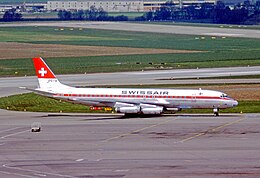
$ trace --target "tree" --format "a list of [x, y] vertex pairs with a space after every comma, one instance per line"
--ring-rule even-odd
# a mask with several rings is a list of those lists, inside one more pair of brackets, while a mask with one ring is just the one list
[[58, 13], [58, 17], [62, 20], [71, 20], [72, 18], [72, 13], [69, 11], [63, 10], [59, 10]]
[[98, 10], [94, 7], [96, 6], [91, 6], [89, 12], [89, 20], [97, 20], [98, 14]]
[[77, 11], [73, 11], [71, 15], [71, 18], [77, 20], [84, 20], [84, 11], [82, 10], [75, 10]]
[[5, 12], [3, 16], [3, 20], [6, 21], [18, 21], [22, 19], [22, 14], [16, 12], [16, 9], [12, 8], [14, 9], [11, 9]]
[[228, 10], [224, 8], [226, 7], [225, 6], [224, 2], [220, 1], [217, 1], [217, 3], [215, 7], [212, 12], [212, 15], [211, 16], [214, 22], [217, 23], [225, 23], [225, 20], [222, 18], [228, 18], [227, 15], [228, 15], [226, 11]]
[[13, 19], [13, 15], [11, 11], [6, 11], [3, 16], [3, 20], [6, 21], [12, 21]]
[[197, 11], [195, 6], [189, 6], [186, 8], [185, 9], [187, 13], [188, 19], [196, 19], [197, 15], [196, 14]]
[[171, 17], [171, 8], [166, 6], [161, 7], [160, 9], [156, 10], [154, 18], [156, 20], [169, 20]]
[[143, 16], [138, 16], [140, 17], [135, 17], [135, 21], [146, 21], [146, 18]]
[[128, 17], [123, 15], [118, 15], [120, 16], [117, 16], [113, 19], [116, 21], [128, 21]]
[[100, 7], [98, 10], [98, 15], [97, 20], [99, 20], [103, 21], [108, 19], [108, 13], [107, 12], [103, 10], [104, 9]]
[[149, 21], [154, 19], [154, 15], [152, 11], [148, 11], [150, 12], [146, 12], [144, 16], [146, 20], [148, 20]]
[[64, 11], [63, 17], [64, 15], [64, 20], [70, 20], [72, 16], [72, 13], [69, 11]]
[[216, 9], [224, 9], [225, 7], [225, 5], [223, 1], [217, 1], [216, 5]]
[[57, 15], [58, 15], [59, 20], [60, 19], [63, 19], [63, 11], [61, 10], [59, 10]]
[[85, 10], [84, 13], [85, 20], [89, 20], [90, 19], [90, 15], [88, 14], [90, 14], [90, 10]]
[[84, 18], [84, 11], [83, 10], [79, 10], [78, 13], [78, 20], [83, 20]]
[[255, 7], [256, 5], [256, 10], [260, 10], [260, 1], [256, 1]]

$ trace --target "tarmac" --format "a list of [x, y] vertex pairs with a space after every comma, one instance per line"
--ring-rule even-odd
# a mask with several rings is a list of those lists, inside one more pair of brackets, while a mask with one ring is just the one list
[[[219, 117], [214, 117], [213, 114], [193, 115], [166, 115], [159, 117], [137, 118], [125, 118], [118, 114], [59, 114], [16, 112], [0, 110], [0, 177], [32, 177], [36, 178], [45, 177], [97, 177], [101, 178], [140, 177], [159, 178], [164, 177], [260, 177], [260, 141], [259, 121], [260, 114], [223, 114]], [[42, 131], [38, 133], [30, 132], [30, 125], [35, 122], [40, 122], [42, 126]]]

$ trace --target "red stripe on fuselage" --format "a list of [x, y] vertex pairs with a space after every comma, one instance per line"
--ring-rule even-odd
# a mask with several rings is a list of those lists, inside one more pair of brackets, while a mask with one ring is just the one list
[[121, 95], [103, 94], [56, 94], [53, 96], [63, 96], [67, 97], [71, 96], [76, 97], [84, 97], [97, 98], [95, 97], [102, 98], [116, 98], [114, 97], [121, 98], [165, 98], [182, 99], [214, 99], [231, 100], [233, 99], [229, 98], [224, 98], [213, 96], [179, 96], [169, 96], [155, 95], [157, 96], [151, 95]]

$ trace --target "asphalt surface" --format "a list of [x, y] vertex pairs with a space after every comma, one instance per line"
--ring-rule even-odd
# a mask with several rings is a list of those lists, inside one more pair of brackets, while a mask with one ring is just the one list
[[[243, 75], [255, 75], [260, 74], [260, 66], [253, 67], [243, 67], [221, 68], [214, 68], [192, 69], [168, 70], [143, 71], [135, 72], [129, 72], [107, 73], [84, 74], [70, 75], [65, 75], [57, 76], [62, 83], [74, 86], [85, 86], [108, 85], [126, 85], [155, 84], [184, 84], [207, 83], [260, 83], [259, 79], [220, 79], [212, 80], [214, 79], [192, 80], [177, 80], [182, 78], [197, 77], [201, 78], [202, 77], [230, 76]], [[6, 78], [0, 78], [0, 97], [26, 92], [21, 89], [18, 87], [24, 86], [30, 88], [36, 88], [38, 84], [36, 77], [10, 77]], [[175, 79], [173, 80], [167, 80], [169, 79]]]
[[[5, 178], [22, 177], [36, 178], [41, 177], [103, 177], [107, 178], [128, 177], [240, 177], [260, 177], [260, 159], [259, 124], [260, 114], [224, 114], [217, 118], [213, 114], [201, 115], [168, 115], [160, 117], [142, 118], [124, 118], [118, 114], [109, 115], [73, 114], [58, 114], [18, 112], [0, 110], [0, 176]], [[75, 86], [82, 86], [128, 84], [197, 83], [259, 83], [259, 79], [201, 80], [178, 80], [179, 78], [240, 75], [260, 74], [260, 67], [250, 67], [236, 68], [199, 69], [154, 71], [95, 74], [70, 75], [58, 76], [61, 82]], [[166, 33], [187, 34], [240, 37], [259, 38], [259, 30], [228, 29], [201, 27], [188, 27], [157, 25], [150, 25], [108, 22], [62, 22], [46, 23], [42, 23], [14, 24], [0, 24], [0, 26], [48, 26], [73, 27], [155, 32]], [[37, 86], [37, 77], [16, 77], [14, 78], [0, 78], [0, 97], [24, 92], [17, 87], [24, 86], [33, 88]], [[40, 122], [43, 130], [39, 133], [29, 132], [33, 122]], [[173, 80], [160, 80], [162, 79], [175, 79]]]
[[95, 29], [114, 30], [132, 31], [145, 32], [163, 33], [174, 34], [198, 35], [203, 36], [212, 36], [231, 37], [254, 38], [260, 38], [260, 30], [246, 29], [219, 28], [215, 27], [201, 27], [187, 26], [169, 25], [147, 24], [134, 23], [118, 22], [87, 22], [38, 22], [8, 23], [4, 23], [0, 24], [0, 27], [6, 27], [29, 26], [49, 26], [64, 27], [87, 28]]
[[[260, 144], [259, 140], [260, 114], [223, 115], [217, 118], [213, 114], [203, 115], [181, 115], [145, 118], [123, 118], [119, 115], [75, 115], [71, 114], [50, 116], [46, 113], [29, 113], [0, 111], [0, 177], [37, 177], [102, 177], [106, 178], [111, 177], [214, 177], [260, 177]], [[41, 122], [43, 130], [39, 133], [30, 133], [30, 127], [33, 122]]]

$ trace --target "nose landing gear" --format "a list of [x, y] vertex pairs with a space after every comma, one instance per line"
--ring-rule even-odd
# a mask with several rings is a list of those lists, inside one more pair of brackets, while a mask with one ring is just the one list
[[216, 117], [219, 116], [219, 109], [218, 108], [214, 108], [213, 111], [213, 112]]

